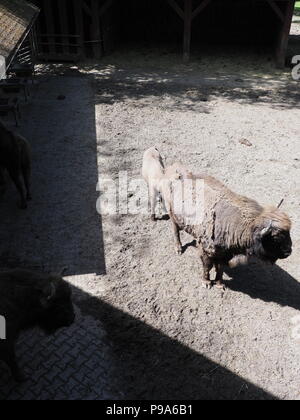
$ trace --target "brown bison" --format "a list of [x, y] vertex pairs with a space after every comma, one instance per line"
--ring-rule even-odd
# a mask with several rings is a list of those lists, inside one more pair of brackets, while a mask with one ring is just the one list
[[[168, 181], [165, 185], [163, 195], [168, 204], [169, 214], [174, 228], [176, 249], [179, 253], [183, 252], [180, 237], [180, 231], [183, 230], [190, 234], [196, 239], [200, 255], [204, 268], [203, 286], [210, 289], [215, 284], [211, 281], [210, 273], [214, 266], [216, 270], [216, 286], [224, 289], [223, 278], [224, 269], [235, 256], [256, 257], [261, 260], [275, 264], [278, 259], [286, 259], [292, 254], [292, 242], [290, 234], [291, 222], [287, 215], [275, 207], [264, 208], [255, 201], [246, 197], [234, 193], [219, 181], [212, 177], [204, 175], [194, 176], [180, 164], [166, 169], [165, 176]], [[172, 180], [179, 179], [183, 184], [188, 180], [193, 184], [200, 180], [204, 188], [203, 197], [203, 215], [201, 223], [191, 223], [183, 212], [176, 213], [172, 196]]]
[[60, 328], [70, 326], [73, 322], [75, 317], [71, 297], [71, 290], [69, 285], [59, 276], [53, 275], [41, 274], [25, 270], [19, 269], [0, 273], [0, 314], [2, 323], [5, 319], [6, 339], [0, 339], [0, 360], [4, 361], [8, 365], [15, 380], [19, 381], [23, 381], [24, 377], [17, 364], [15, 353], [15, 343], [21, 331], [36, 326], [42, 328], [47, 334], [51, 334]]
[[[5, 125], [0, 122], [0, 194], [3, 195], [5, 191], [5, 171], [8, 172], [18, 191], [21, 197], [20, 208], [25, 210], [27, 207], [27, 201], [31, 199], [30, 185], [31, 169], [31, 156], [30, 147], [27, 141], [22, 137], [7, 129]], [[26, 194], [24, 190], [23, 179], [26, 190]]]

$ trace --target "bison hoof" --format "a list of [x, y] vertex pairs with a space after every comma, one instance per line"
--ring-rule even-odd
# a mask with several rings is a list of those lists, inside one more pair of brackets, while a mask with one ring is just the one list
[[153, 215], [152, 214], [151, 219], [154, 223], [155, 222], [157, 221], [156, 217]]
[[181, 246], [180, 247], [176, 247], [176, 249], [175, 250], [177, 255], [182, 255], [183, 254], [183, 250]]
[[220, 290], [226, 291], [227, 289], [226, 285], [223, 283], [216, 283], [216, 288]]
[[213, 286], [213, 283], [210, 281], [203, 281], [202, 283], [202, 287], [208, 290], [211, 290]]

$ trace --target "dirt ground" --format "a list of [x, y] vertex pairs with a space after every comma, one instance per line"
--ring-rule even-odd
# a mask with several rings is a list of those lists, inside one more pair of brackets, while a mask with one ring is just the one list
[[[109, 343], [109, 358], [108, 362], [110, 398], [159, 399], [300, 399], [300, 336], [296, 333], [300, 320], [300, 251], [299, 194], [300, 154], [299, 137], [300, 133], [299, 82], [293, 81], [289, 71], [276, 71], [269, 56], [246, 53], [237, 55], [235, 50], [195, 56], [190, 65], [182, 65], [177, 54], [166, 51], [125, 51], [106, 58], [100, 65], [72, 66], [41, 66], [37, 86], [26, 110], [21, 131], [32, 141], [34, 161], [34, 200], [24, 214], [15, 208], [16, 197], [12, 187], [1, 209], [1, 263], [2, 267], [20, 265], [55, 271], [67, 266], [67, 278], [74, 287], [74, 298], [81, 315], [97, 321], [98, 328]], [[190, 236], [184, 236], [185, 252], [181, 257], [174, 254], [171, 227], [169, 221], [151, 222], [149, 217], [138, 215], [100, 217], [95, 211], [97, 178], [111, 177], [117, 181], [119, 170], [128, 171], [129, 181], [139, 177], [143, 151], [154, 145], [158, 147], [170, 163], [180, 160], [197, 172], [204, 171], [217, 177], [235, 191], [259, 200], [263, 204], [277, 204], [284, 198], [284, 210], [292, 217], [294, 250], [293, 256], [272, 268], [256, 264], [228, 271], [226, 276], [228, 289], [225, 293], [215, 289], [208, 291], [200, 287], [202, 269]], [[65, 101], [57, 101], [58, 95], [65, 95]], [[252, 146], [241, 144], [246, 139]]]

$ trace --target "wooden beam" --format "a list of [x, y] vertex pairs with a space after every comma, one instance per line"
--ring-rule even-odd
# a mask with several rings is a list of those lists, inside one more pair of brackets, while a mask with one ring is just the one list
[[167, 0], [170, 5], [180, 17], [184, 20], [185, 18], [184, 12], [180, 7], [175, 0]]
[[[55, 28], [53, 10], [53, 2], [50, 0], [43, 0], [43, 4], [42, 4], [46, 20], [47, 33], [55, 33]], [[54, 53], [57, 51], [56, 50], [54, 46], [49, 46], [49, 51], [50, 53]]]
[[274, 0], [267, 0], [267, 1], [271, 7], [275, 12], [277, 15], [281, 20], [283, 23], [285, 20], [285, 16], [284, 14], [279, 7], [275, 2]]
[[108, 9], [113, 5], [114, 1], [115, 0], [107, 0], [101, 7], [99, 13], [101, 18], [104, 15]]
[[212, 0], [203, 0], [199, 6], [193, 11], [192, 15], [192, 19], [194, 19], [208, 6], [211, 1]]
[[[60, 0], [59, 7], [58, 6], [59, 12], [59, 21], [61, 33], [65, 32], [66, 30], [65, 34], [69, 32], [69, 24], [67, 8], [68, 5], [66, 0]], [[68, 44], [70, 40], [70, 37], [61, 35], [63, 41], [62, 44]], [[63, 51], [63, 52], [68, 54], [71, 52], [69, 48], [67, 48], [67, 45], [62, 45]]]
[[284, 67], [285, 65], [286, 56], [289, 38], [291, 27], [293, 17], [295, 6], [295, 0], [289, 0], [286, 6], [285, 18], [284, 21], [282, 29], [280, 33], [280, 36], [277, 50], [276, 57], [277, 65], [280, 67]]
[[84, 0], [82, 0], [82, 2], [81, 7], [83, 8], [87, 15], [92, 16], [92, 11], [90, 7], [90, 6], [87, 5]]
[[183, 55], [183, 59], [185, 63], [189, 62], [190, 58], [191, 41], [192, 21], [192, 1], [194, 0], [185, 0], [184, 7], [184, 40]]
[[78, 33], [79, 39], [79, 49], [78, 54], [81, 54], [83, 57], [85, 53], [84, 48], [84, 35], [83, 14], [83, 7], [82, 0], [73, 0], [73, 4], [75, 16], [76, 28], [76, 32]]
[[[36, 36], [39, 38], [44, 37], [55, 38], [60, 36], [61, 37], [75, 38], [79, 38], [80, 37], [79, 35], [69, 34], [49, 34], [41, 32]], [[77, 0], [75, 1], [80, 1], [78, 0]]]
[[91, 33], [93, 44], [94, 57], [97, 59], [101, 58], [103, 54], [102, 53], [101, 33], [100, 28], [100, 13], [98, 0], [91, 0], [92, 20]]

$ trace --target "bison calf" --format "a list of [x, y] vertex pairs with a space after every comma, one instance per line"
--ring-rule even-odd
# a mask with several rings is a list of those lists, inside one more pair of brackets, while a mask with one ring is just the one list
[[[16, 134], [9, 130], [0, 121], [0, 194], [3, 195], [5, 191], [5, 170], [8, 172], [18, 191], [21, 197], [20, 208], [25, 210], [27, 207], [27, 200], [31, 200], [30, 184], [31, 170], [31, 158], [30, 147], [27, 141], [23, 137]], [[26, 194], [24, 190], [23, 179], [26, 190]]]
[[74, 321], [75, 316], [71, 298], [71, 291], [70, 287], [60, 276], [41, 274], [25, 270], [18, 269], [0, 273], [0, 315], [6, 320], [6, 340], [0, 340], [0, 360], [4, 361], [9, 367], [13, 376], [16, 381], [23, 381], [24, 377], [17, 364], [15, 353], [15, 344], [20, 332], [29, 328], [37, 326], [43, 329], [47, 334], [51, 334], [60, 328], [70, 326]]
[[147, 150], [144, 154], [143, 160], [142, 175], [144, 179], [147, 183], [149, 188], [149, 194], [151, 210], [151, 217], [154, 222], [157, 219], [155, 214], [156, 210], [156, 206], [159, 198], [161, 198], [161, 183], [164, 176], [164, 167], [163, 160], [158, 150], [154, 147]]

